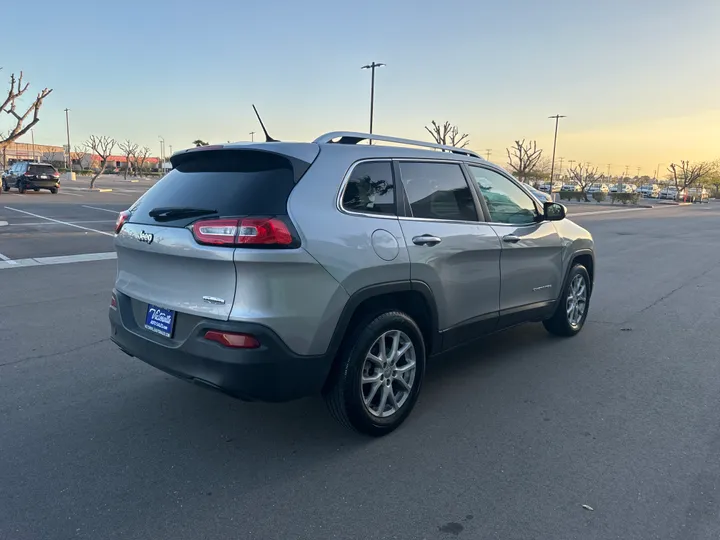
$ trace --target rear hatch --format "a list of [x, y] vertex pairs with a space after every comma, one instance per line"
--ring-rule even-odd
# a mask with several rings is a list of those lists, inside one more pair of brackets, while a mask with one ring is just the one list
[[58, 180], [59, 174], [53, 166], [40, 164], [30, 164], [26, 173], [26, 175], [33, 183], [40, 184], [45, 183], [54, 185]]
[[[317, 145], [269, 143], [245, 147], [208, 147], [175, 155], [172, 159], [173, 169], [130, 208], [115, 241], [118, 261], [117, 290], [131, 298], [137, 325], [148, 327], [142, 319], [154, 307], [173, 311], [178, 318], [184, 314], [227, 321], [232, 308], [238, 277], [233, 254], [238, 249], [272, 249], [298, 247], [299, 239], [287, 215], [287, 200], [296, 183], [317, 156]], [[290, 150], [286, 152], [266, 151], [265, 147]]]

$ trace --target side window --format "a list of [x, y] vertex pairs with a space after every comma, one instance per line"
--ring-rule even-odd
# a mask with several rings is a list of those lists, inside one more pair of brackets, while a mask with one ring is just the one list
[[469, 166], [472, 173], [488, 206], [491, 222], [523, 225], [535, 222], [537, 217], [537, 208], [531, 197], [509, 179], [494, 171], [475, 166]]
[[353, 170], [344, 191], [342, 199], [342, 206], [346, 211], [363, 213], [389, 215], [396, 215], [395, 188], [391, 162], [364, 162], [357, 165]]
[[478, 221], [478, 215], [474, 200], [460, 165], [456, 164], [424, 162], [400, 162], [400, 168], [402, 180], [412, 212], [413, 217], [437, 220], [470, 221]]

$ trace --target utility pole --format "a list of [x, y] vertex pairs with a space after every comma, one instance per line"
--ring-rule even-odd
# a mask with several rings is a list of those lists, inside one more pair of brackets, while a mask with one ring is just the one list
[[[559, 178], [563, 177], [562, 176], [563, 166], [564, 157], [559, 157], [560, 162], [559, 169]], [[552, 180], [551, 183], [552, 185]]]
[[662, 164], [663, 163], [658, 163], [657, 167], [655, 171], [655, 181], [657, 182], [659, 179], [659, 169]]
[[490, 156], [492, 151], [492, 149], [486, 149], [486, 160], [488, 161], [490, 160]]
[[34, 129], [31, 129], [32, 147], [32, 151], [33, 161], [36, 161], [36, 155], [34, 137]]
[[68, 170], [72, 173], [72, 162], [70, 153], [71, 151], [70, 141], [69, 122], [69, 110], [67, 107], [64, 111], [66, 115], [66, 123], [67, 145], [67, 154]]
[[165, 154], [164, 147], [165, 141], [163, 137], [162, 136], [158, 136], [158, 138], [161, 144], [161, 148], [160, 157], [162, 163], [164, 163], [165, 159]]
[[[370, 129], [369, 133], [372, 134], [373, 132], [374, 103], [375, 74], [375, 69], [387, 65], [382, 63], [377, 63], [373, 61], [370, 65], [366, 65], [361, 67], [361, 69], [371, 69], [371, 87], [370, 110]], [[369, 144], [372, 144], [372, 140], [369, 140]]]
[[172, 147], [172, 145], [169, 145], [169, 150], [172, 157], [173, 152]]
[[254, 142], [254, 136], [255, 132], [253, 131], [249, 132], [249, 133], [251, 136], [251, 142]]
[[555, 127], [554, 138], [552, 159], [551, 166], [551, 179], [550, 177], [551, 186], [554, 179], [554, 173], [555, 157], [557, 137], [558, 132], [559, 118], [565, 118], [566, 116], [557, 114], [554, 116], [547, 117], [550, 119], [555, 119]]
[[609, 162], [607, 165], [607, 173], [608, 181], [610, 180], [611, 166], [611, 165]]
[[639, 180], [640, 176], [640, 173], [641, 167], [637, 167], [637, 177]]

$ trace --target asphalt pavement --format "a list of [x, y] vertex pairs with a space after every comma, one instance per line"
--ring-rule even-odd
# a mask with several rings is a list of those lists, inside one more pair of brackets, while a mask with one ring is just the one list
[[[217, 539], [553, 539], [706, 539], [719, 537], [720, 431], [717, 412], [720, 393], [720, 332], [720, 204], [572, 215], [594, 234], [597, 245], [596, 287], [586, 328], [569, 341], [548, 336], [540, 325], [526, 325], [483, 340], [462, 351], [433, 361], [415, 411], [401, 429], [380, 440], [367, 439], [336, 425], [318, 397], [287, 404], [244, 403], [179, 381], [119, 352], [108, 340], [107, 308], [116, 266], [113, 260], [50, 264], [0, 270], [0, 538], [15, 540], [97, 539], [188, 540]], [[0, 250], [10, 261], [111, 251], [110, 220], [133, 196], [78, 192], [84, 199], [47, 202], [31, 193], [17, 202], [0, 195]], [[45, 225], [43, 217], [83, 226], [96, 232], [59, 224]], [[53, 242], [42, 243], [37, 232], [45, 230]]]

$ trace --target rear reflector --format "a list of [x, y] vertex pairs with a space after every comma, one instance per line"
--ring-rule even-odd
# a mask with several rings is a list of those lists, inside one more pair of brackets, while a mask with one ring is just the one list
[[255, 246], [294, 247], [298, 244], [288, 226], [283, 220], [276, 218], [242, 218], [240, 219], [218, 219], [197, 221], [192, 226], [193, 235], [198, 243], [210, 245], [241, 246], [250, 247]]
[[212, 330], [208, 330], [205, 334], [205, 340], [214, 341], [230, 348], [237, 348], [252, 349], [257, 348], [261, 345], [256, 338], [247, 334], [235, 333]]

